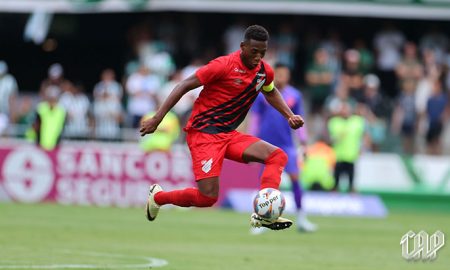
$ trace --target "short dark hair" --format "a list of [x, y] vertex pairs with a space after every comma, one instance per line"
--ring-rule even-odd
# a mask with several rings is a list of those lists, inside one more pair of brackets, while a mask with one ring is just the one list
[[269, 34], [267, 30], [263, 27], [259, 25], [252, 25], [247, 28], [244, 35], [244, 41], [254, 40], [259, 41], [268, 41], [269, 37]]
[[284, 68], [290, 69], [288, 65], [284, 63], [280, 62], [277, 62], [273, 67], [275, 68], [273, 69]]

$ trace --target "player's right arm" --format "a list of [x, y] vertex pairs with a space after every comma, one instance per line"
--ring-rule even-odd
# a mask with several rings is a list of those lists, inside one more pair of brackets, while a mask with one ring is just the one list
[[153, 117], [141, 122], [141, 127], [140, 132], [142, 136], [153, 133], [156, 129], [159, 124], [167, 113], [181, 98], [185, 94], [191, 90], [196, 88], [202, 85], [207, 85], [212, 83], [218, 80], [222, 77], [225, 72], [227, 65], [228, 58], [224, 57], [220, 57], [211, 61], [206, 65], [198, 69], [196, 73], [187, 78], [178, 84], [163, 103], [156, 113]]
[[140, 130], [141, 136], [155, 132], [158, 126], [164, 117], [168, 112], [181, 98], [184, 95], [191, 90], [196, 88], [202, 85], [197, 76], [194, 74], [182, 81], [174, 88], [170, 94], [159, 108], [154, 116], [148, 119], [141, 122], [141, 126]]

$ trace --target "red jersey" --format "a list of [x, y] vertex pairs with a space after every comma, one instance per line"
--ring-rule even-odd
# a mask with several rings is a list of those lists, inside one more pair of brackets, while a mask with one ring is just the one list
[[196, 75], [201, 83], [204, 87], [194, 104], [191, 116], [185, 128], [186, 131], [195, 130], [211, 134], [234, 131], [241, 124], [257, 96], [263, 87], [267, 91], [271, 91], [273, 87], [273, 83], [274, 73], [272, 67], [262, 60], [259, 65], [253, 69], [247, 68], [243, 63], [240, 57], [240, 50], [228, 55], [217, 58], [211, 61], [206, 65], [197, 70]]

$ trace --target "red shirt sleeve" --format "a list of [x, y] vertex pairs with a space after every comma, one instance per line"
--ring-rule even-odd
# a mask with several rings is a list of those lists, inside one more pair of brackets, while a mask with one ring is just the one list
[[264, 84], [264, 86], [268, 86], [269, 85], [273, 82], [274, 78], [274, 72], [272, 68], [268, 63], [264, 62], [263, 61], [266, 72], [267, 77], [266, 80]]
[[222, 56], [211, 61], [206, 65], [200, 68], [196, 71], [196, 75], [202, 85], [205, 85], [215, 81], [219, 79], [224, 75], [225, 71], [226, 63], [225, 65], [225, 60]]

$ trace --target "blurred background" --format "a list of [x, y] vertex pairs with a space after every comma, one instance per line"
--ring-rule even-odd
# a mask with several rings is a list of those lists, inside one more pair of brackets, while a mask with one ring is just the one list
[[[450, 86], [448, 43], [448, 16], [445, 4], [435, 4], [436, 1], [400, 1], [402, 9], [391, 8], [382, 1], [336, 1], [325, 6], [319, 2], [298, 1], [273, 9], [274, 3], [270, 1], [261, 6], [235, 0], [237, 6], [224, 8], [222, 2], [198, 1], [187, 1], [181, 6], [175, 6], [176, 1], [1, 1], [0, 30], [3, 37], [0, 46], [2, 72], [14, 83], [2, 83], [2, 115], [8, 118], [7, 124], [2, 124], [2, 135], [8, 137], [23, 137], [32, 120], [26, 113], [33, 110], [48, 83], [58, 85], [61, 90], [61, 103], [70, 115], [63, 139], [103, 139], [97, 105], [112, 95], [119, 101], [116, 118], [111, 121], [121, 129], [109, 135], [109, 139], [120, 141], [134, 141], [138, 138], [133, 130], [133, 117], [151, 111], [177, 81], [191, 74], [199, 66], [220, 55], [237, 50], [244, 30], [249, 24], [263, 24], [271, 34], [270, 49], [266, 57], [269, 63], [281, 62], [289, 66], [292, 72], [292, 84], [302, 90], [305, 100], [311, 142], [321, 136], [326, 118], [335, 113], [337, 101], [346, 100], [354, 105], [365, 105], [364, 114], [370, 126], [370, 140], [365, 146], [366, 151], [416, 154], [429, 153], [438, 155], [449, 152], [450, 145], [447, 124], [442, 126], [440, 148], [426, 141], [427, 122], [441, 116], [438, 112], [427, 112], [427, 103], [435, 88], [440, 87], [445, 94]], [[136, 105], [137, 84], [143, 79], [150, 95]], [[182, 121], [192, 102], [186, 102], [175, 108], [175, 112]], [[113, 89], [110, 94], [101, 94], [110, 80]], [[313, 79], [314, 74], [330, 74], [322, 81]], [[401, 128], [414, 122], [414, 127]], [[9, 107], [7, 101], [14, 98]]]
[[[62, 204], [129, 207], [145, 205], [148, 184], [157, 182], [167, 189], [193, 186], [192, 168], [182, 129], [188, 118], [194, 101], [201, 89], [189, 92], [174, 108], [154, 135], [140, 138], [138, 128], [140, 120], [151, 115], [176, 84], [216, 57], [238, 50], [246, 27], [259, 23], [269, 30], [270, 38], [266, 61], [271, 64], [282, 63], [292, 71], [290, 83], [302, 93], [306, 123], [304, 145], [298, 148], [301, 184], [308, 191], [304, 204], [308, 214], [325, 216], [366, 216], [385, 219], [392, 209], [438, 211], [437, 217], [448, 220], [450, 208], [450, 2], [443, 0], [250, 1], [160, 0], [1, 0], [0, 5], [0, 151], [0, 200], [22, 202], [57, 202]], [[219, 205], [244, 212], [251, 211], [249, 199], [258, 187], [259, 166], [238, 164], [226, 161], [223, 170]], [[364, 132], [350, 150], [356, 148], [354, 185], [346, 176], [337, 186], [333, 171], [343, 149], [337, 150], [330, 122], [333, 117], [360, 116], [364, 122]], [[238, 130], [248, 133], [251, 114]], [[281, 188], [288, 192], [291, 184], [284, 175]], [[292, 200], [287, 193], [289, 201], [287, 212], [295, 211]], [[50, 116], [48, 108], [55, 106], [60, 111]]]

